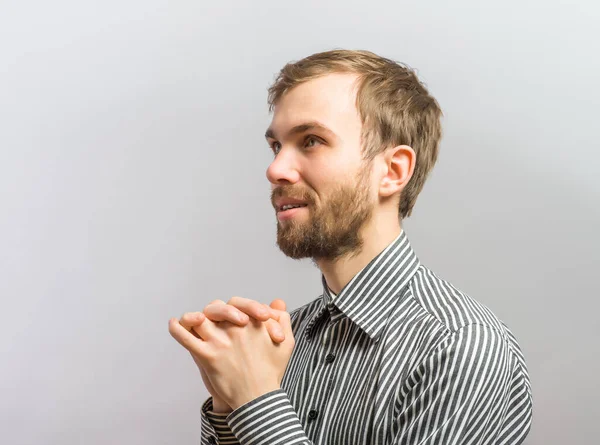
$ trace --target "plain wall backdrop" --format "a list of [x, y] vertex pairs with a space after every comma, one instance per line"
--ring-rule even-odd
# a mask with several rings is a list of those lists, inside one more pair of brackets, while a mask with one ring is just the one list
[[526, 355], [534, 392], [534, 422], [526, 445], [597, 444], [599, 383], [598, 276], [600, 211], [599, 97], [600, 7], [595, 1], [321, 1], [288, 2], [276, 1], [5, 1], [0, 1], [0, 434], [2, 443], [76, 445], [200, 443], [200, 406], [208, 396], [192, 358], [168, 333], [168, 318], [203, 309], [210, 300], [240, 295], [267, 303], [280, 296], [292, 310], [320, 295], [320, 271], [309, 262], [287, 259], [275, 246], [275, 218], [265, 172], [272, 156], [262, 135], [270, 121], [265, 92], [283, 63], [332, 48], [367, 49], [415, 67], [445, 112], [440, 159], [404, 227], [421, 261], [460, 289], [488, 306], [514, 331]]

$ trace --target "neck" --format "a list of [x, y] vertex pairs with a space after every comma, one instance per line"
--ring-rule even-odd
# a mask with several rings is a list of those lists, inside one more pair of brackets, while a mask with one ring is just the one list
[[401, 232], [402, 228], [396, 214], [389, 215], [393, 218], [373, 218], [361, 228], [360, 235], [363, 241], [363, 245], [360, 251], [351, 253], [342, 257], [333, 260], [325, 259], [315, 259], [315, 263], [317, 264], [324, 276], [328, 286], [335, 294], [339, 294], [346, 284], [374, 258], [386, 248]]

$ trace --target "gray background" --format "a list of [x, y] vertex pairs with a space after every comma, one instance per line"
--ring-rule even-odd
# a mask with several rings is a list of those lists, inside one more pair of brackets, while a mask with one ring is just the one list
[[265, 172], [271, 157], [262, 135], [270, 120], [266, 104], [266, 89], [283, 63], [335, 47], [371, 50], [414, 66], [444, 109], [444, 136], [439, 161], [405, 228], [422, 262], [497, 313], [518, 336], [528, 361], [534, 390], [534, 426], [526, 444], [597, 444], [599, 349], [597, 273], [600, 181], [598, 145], [600, 7], [593, 2], [524, 1], [384, 2], [300, 2], [104, 1], [0, 1], [0, 353], [0, 429], [3, 444], [154, 444], [199, 443], [200, 407], [207, 395], [192, 359], [168, 334], [167, 319], [202, 308], [211, 300], [239, 295], [268, 302], [279, 296], [293, 309], [320, 295], [319, 271], [308, 260], [297, 262], [284, 257], [275, 246], [275, 223]]

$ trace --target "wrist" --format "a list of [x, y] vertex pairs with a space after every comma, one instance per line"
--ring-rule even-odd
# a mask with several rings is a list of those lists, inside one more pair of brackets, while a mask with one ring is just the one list
[[273, 391], [281, 389], [280, 385], [270, 385], [259, 390], [253, 391], [245, 396], [241, 395], [231, 402], [231, 407], [232, 411], [237, 409], [242, 406], [264, 395]]

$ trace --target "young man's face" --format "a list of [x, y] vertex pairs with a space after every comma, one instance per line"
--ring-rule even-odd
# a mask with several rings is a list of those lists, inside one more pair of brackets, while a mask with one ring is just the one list
[[[277, 214], [277, 244], [285, 254], [293, 258], [333, 259], [359, 248], [362, 244], [358, 231], [371, 217], [376, 199], [372, 192], [370, 181], [371, 165], [363, 160], [361, 146], [362, 123], [355, 105], [356, 95], [354, 74], [331, 74], [299, 85], [286, 93], [275, 106], [272, 122], [266, 134], [268, 142], [276, 155], [267, 170], [267, 176], [272, 185], [272, 202]], [[283, 205], [295, 203], [303, 206], [287, 210]]]

